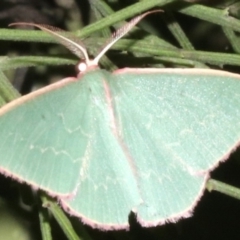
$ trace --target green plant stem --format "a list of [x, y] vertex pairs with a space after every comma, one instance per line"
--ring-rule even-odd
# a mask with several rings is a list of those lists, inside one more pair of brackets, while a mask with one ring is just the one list
[[42, 240], [52, 240], [51, 229], [51, 227], [49, 221], [49, 215], [47, 209], [43, 208], [44, 207], [39, 206], [39, 219], [41, 232], [42, 236]]
[[240, 189], [227, 184], [221, 182], [216, 180], [210, 179], [207, 183], [206, 188], [209, 192], [213, 191], [217, 191], [227, 195], [235, 198], [240, 200]]
[[52, 201], [45, 196], [43, 194], [41, 197], [43, 204], [43, 206], [48, 208], [51, 212], [58, 223], [62, 229], [66, 236], [69, 240], [80, 240], [80, 239], [75, 232], [70, 222], [66, 216], [57, 205], [57, 204]]
[[19, 68], [24, 67], [28, 67], [42, 65], [42, 66], [47, 65], [65, 65], [76, 64], [77, 62], [77, 60], [67, 59], [66, 58], [39, 56], [22, 56], [18, 57], [4, 57], [1, 61], [0, 70], [6, 70]]
[[2, 106], [7, 103], [21, 96], [20, 95], [17, 91], [16, 91], [5, 75], [1, 70], [0, 73], [0, 95], [1, 97], [0, 102], [0, 106]]
[[228, 16], [228, 14], [226, 10], [217, 9], [197, 4], [182, 4], [180, 10], [179, 8], [179, 12], [180, 12], [187, 15], [200, 19], [222, 26], [228, 27], [234, 30], [239, 32], [240, 30], [240, 21], [237, 19], [230, 16]]
[[43, 203], [43, 206], [47, 207], [51, 212], [58, 223], [69, 240], [91, 240], [90, 236], [88, 234], [83, 227], [80, 222], [78, 227], [82, 236], [82, 238], [79, 237], [74, 230], [71, 223], [65, 214], [62, 210], [55, 202], [56, 201], [49, 199], [51, 198], [46, 197], [46, 195], [42, 194], [41, 198]]
[[235, 52], [239, 54], [240, 52], [240, 43], [239, 45], [240, 38], [236, 36], [234, 32], [231, 28], [225, 27], [222, 28], [224, 33], [228, 39], [231, 45]]
[[91, 33], [99, 30], [105, 27], [111, 26], [116, 23], [124, 20], [145, 11], [157, 6], [160, 7], [167, 4], [176, 1], [174, 0], [147, 0], [149, 1], [144, 1], [133, 4], [106, 17], [93, 24], [92, 24], [77, 32], [81, 35], [81, 37], [90, 35]]
[[194, 50], [194, 48], [193, 46], [187, 37], [179, 24], [176, 20], [174, 16], [171, 12], [165, 12], [167, 13], [163, 14], [163, 17], [166, 22], [169, 29], [175, 38], [183, 49], [190, 50]]

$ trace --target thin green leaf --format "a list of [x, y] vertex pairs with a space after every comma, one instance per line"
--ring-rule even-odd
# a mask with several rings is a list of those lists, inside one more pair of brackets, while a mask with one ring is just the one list
[[181, 58], [191, 60], [200, 61], [204, 63], [219, 65], [227, 64], [239, 66], [240, 64], [240, 55], [236, 54], [222, 53], [211, 52], [201, 51], [192, 51], [176, 49], [166, 49], [160, 47], [156, 48], [156, 46], [152, 46], [148, 43], [144, 43], [140, 41], [132, 40], [125, 40], [125, 39], [116, 43], [113, 47], [113, 49], [118, 50], [124, 50], [140, 52], [148, 54], [152, 56], [166, 57]]
[[221, 182], [216, 180], [210, 179], [207, 183], [206, 187], [209, 192], [213, 191], [217, 191], [227, 195], [235, 198], [240, 200], [240, 189], [227, 184]]
[[3, 40], [23, 41], [32, 42], [41, 42], [52, 43], [56, 43], [57, 41], [53, 39], [50, 35], [46, 33], [41, 31], [32, 30], [28, 30], [4, 29], [0, 29], [0, 39]]
[[157, 6], [159, 7], [175, 1], [176, 0], [149, 0], [147, 1], [139, 2], [132, 5], [116, 12], [115, 13], [104, 18], [93, 24], [92, 24], [77, 32], [79, 36], [84, 37], [89, 35], [93, 32], [100, 30], [105, 27], [111, 26], [116, 23], [124, 20], [145, 11]]
[[[97, 0], [91, 0], [90, 2], [91, 8], [93, 11], [97, 20], [99, 20], [106, 16], [114, 13], [114, 12], [105, 2]], [[111, 36], [112, 32], [111, 34], [110, 28], [105, 28], [102, 30], [103, 36], [107, 38], [107, 37]], [[120, 27], [119, 25], [118, 27]]]
[[178, 11], [180, 12], [187, 15], [203, 20], [222, 26], [228, 27], [234, 30], [239, 32], [240, 30], [240, 22], [239, 20], [228, 15], [228, 12], [225, 10], [217, 9], [197, 4], [187, 4], [183, 7], [181, 4], [181, 9]]
[[[101, 15], [105, 17], [115, 13], [111, 7], [104, 2], [103, 1], [95, 0], [91, 0], [90, 3], [92, 7], [92, 9], [97, 9]], [[114, 29], [116, 29], [120, 27], [121, 27], [121, 25], [126, 23], [127, 22], [123, 21], [120, 23], [118, 22], [112, 25], [116, 28]]]
[[223, 31], [228, 39], [232, 47], [236, 53], [240, 53], [240, 46], [239, 41], [240, 39], [237, 37], [232, 29], [227, 27], [223, 27], [223, 29], [222, 27]]
[[171, 12], [165, 12], [167, 13], [163, 14], [163, 17], [167, 23], [167, 25], [169, 29], [180, 45], [183, 48], [187, 50], [194, 50], [194, 48], [190, 41], [189, 40], [179, 24], [176, 20], [174, 16]]
[[82, 236], [82, 238], [79, 238], [79, 237], [74, 230], [71, 223], [65, 214], [62, 210], [54, 201], [47, 197], [43, 195], [41, 197], [43, 204], [43, 206], [47, 207], [51, 212], [58, 223], [62, 229], [69, 240], [91, 240], [90, 236], [88, 234], [85, 230], [83, 226], [79, 223], [79, 229]]
[[6, 103], [3, 97], [0, 95], [0, 107], [1, 107], [6, 104]]
[[[154, 59], [158, 60], [158, 61], [163, 63], [174, 64], [176, 68], [177, 66], [181, 67], [198, 68], [209, 68], [208, 66], [200, 62], [195, 61], [191, 60], [178, 58], [170, 57], [154, 57]], [[155, 67], [159, 67], [156, 65], [157, 66], [152, 65], [150, 66]], [[165, 67], [164, 65], [163, 67]]]
[[50, 65], [63, 65], [76, 64], [77, 61], [75, 60], [68, 59], [56, 57], [52, 57], [34, 56], [23, 56], [19, 57], [4, 57], [0, 58], [1, 63], [0, 70], [5, 70], [14, 69], [22, 67], [29, 67], [43, 65], [41, 66]]
[[15, 88], [14, 88], [5, 75], [1, 70], [0, 72], [0, 97], [1, 95], [0, 102], [0, 106], [2, 106], [7, 103], [19, 97], [20, 97], [20, 95]]
[[51, 228], [49, 220], [49, 215], [47, 209], [40, 206], [39, 209], [39, 216], [40, 228], [42, 236], [42, 239], [45, 240], [52, 240]]

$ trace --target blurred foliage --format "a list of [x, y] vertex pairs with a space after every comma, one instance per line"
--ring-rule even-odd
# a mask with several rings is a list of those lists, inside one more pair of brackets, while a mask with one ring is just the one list
[[[61, 46], [56, 44], [53, 38], [42, 31], [7, 29], [9, 23], [22, 21], [48, 24], [72, 31], [83, 40], [91, 55], [95, 56], [103, 43], [108, 39], [112, 32], [130, 18], [150, 9], [163, 9], [164, 13], [153, 14], [145, 19], [125, 37], [116, 43], [101, 61], [101, 67], [111, 70], [124, 67], [169, 67], [214, 68], [239, 73], [240, 69], [240, 2], [235, 0], [206, 0], [190, 1], [172, 0], [141, 0], [137, 1], [129, 0], [41, 0], [2, 0], [0, 12], [0, 106], [21, 95], [6, 81], [9, 80], [20, 93], [24, 94], [65, 77], [76, 75], [74, 66], [79, 60]], [[0, 238], [5, 240], [56, 239], [158, 239], [239, 239], [240, 233], [240, 204], [238, 200], [216, 192], [206, 193], [196, 208], [193, 217], [163, 226], [148, 229], [140, 227], [134, 216], [130, 216], [131, 227], [130, 231], [104, 232], [84, 226], [75, 218], [68, 219], [55, 203], [43, 196], [41, 202], [37, 194], [23, 184], [19, 184], [0, 175], [0, 195], [1, 199], [0, 208]], [[239, 173], [240, 169], [239, 152], [235, 152], [227, 163], [222, 164], [211, 176], [231, 185], [240, 186], [240, 180]], [[239, 194], [237, 189], [210, 180], [207, 187], [209, 191], [214, 189], [234, 197]]]

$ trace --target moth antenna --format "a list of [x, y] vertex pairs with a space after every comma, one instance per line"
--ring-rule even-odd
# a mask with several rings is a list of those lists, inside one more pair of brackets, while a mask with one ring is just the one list
[[55, 37], [55, 39], [67, 48], [74, 54], [80, 58], [84, 57], [85, 60], [87, 65], [89, 65], [89, 59], [87, 51], [82, 42], [75, 36], [70, 33], [63, 30], [62, 29], [47, 25], [43, 24], [39, 24], [22, 22], [18, 22], [16, 23], [12, 23], [8, 25], [11, 26], [16, 26], [20, 25], [33, 26], [38, 28], [50, 34]]
[[116, 42], [122, 37], [126, 34], [141, 20], [148, 15], [157, 12], [163, 12], [163, 10], [152, 10], [154, 11], [149, 11], [137, 16], [124, 25], [118, 29], [112, 34], [111, 38], [107, 40], [107, 41], [101, 48], [97, 57], [93, 60], [96, 65], [97, 65], [101, 57], [105, 54], [108, 49], [112, 47], [112, 45]]

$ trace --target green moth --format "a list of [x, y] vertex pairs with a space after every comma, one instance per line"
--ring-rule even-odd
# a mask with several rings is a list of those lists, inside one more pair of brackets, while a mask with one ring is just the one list
[[86, 49], [78, 40], [53, 27], [35, 24], [29, 24], [50, 33], [74, 53], [85, 60], [79, 64], [80, 73], [77, 78], [68, 78], [29, 94], [11, 102], [0, 109], [0, 172], [17, 180], [26, 182], [37, 189], [41, 189], [57, 199], [67, 212], [80, 218], [85, 223], [93, 227], [107, 230], [112, 229], [125, 229], [129, 228], [128, 215], [133, 211], [142, 226], [153, 226], [176, 221], [181, 218], [190, 216], [197, 202], [203, 193], [210, 171], [222, 161], [226, 160], [231, 152], [238, 146], [240, 137], [240, 76], [222, 71], [198, 69], [121, 69], [113, 73], [98, 68], [98, 61], [110, 47], [151, 11], [137, 17], [119, 29], [105, 45], [94, 60], [89, 59]]

